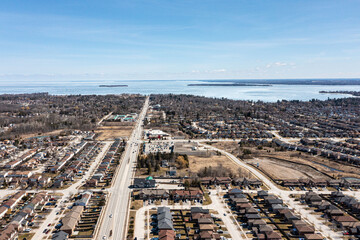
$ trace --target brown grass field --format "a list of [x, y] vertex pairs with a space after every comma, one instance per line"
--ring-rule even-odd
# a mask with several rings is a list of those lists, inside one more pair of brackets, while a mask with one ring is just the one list
[[209, 157], [188, 156], [189, 160], [189, 168], [191, 172], [196, 173], [205, 167], [209, 167], [216, 168], [221, 166], [232, 170], [233, 174], [238, 174], [240, 169], [243, 176], [244, 177], [249, 177], [251, 174], [247, 170], [242, 168], [224, 155], [219, 156], [217, 155], [213, 155]]
[[253, 164], [259, 163], [259, 168], [270, 175], [274, 179], [291, 179], [310, 178], [315, 179], [317, 178], [328, 179], [328, 177], [320, 172], [315, 170], [310, 167], [296, 164], [297, 163], [285, 162], [271, 159], [261, 158], [257, 158], [245, 161], [249, 163], [255, 163]]
[[103, 126], [94, 131], [100, 135], [97, 138], [97, 140], [112, 140], [116, 138], [125, 138], [129, 137], [132, 131], [133, 127], [134, 126]]

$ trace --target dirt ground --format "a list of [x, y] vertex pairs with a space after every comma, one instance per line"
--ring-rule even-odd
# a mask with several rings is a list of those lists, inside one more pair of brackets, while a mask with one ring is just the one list
[[328, 179], [328, 177], [320, 172], [315, 170], [310, 167], [301, 165], [294, 163], [288, 162], [284, 162], [277, 160], [262, 158], [256, 158], [254, 159], [247, 159], [246, 162], [248, 163], [255, 164], [259, 163], [259, 168], [268, 174], [274, 179], [296, 179], [305, 178], [320, 179], [318, 178], [324, 179]]
[[124, 138], [129, 137], [132, 131], [133, 127], [134, 126], [103, 126], [101, 127], [100, 127], [94, 132], [99, 134], [97, 138], [97, 140], [112, 140], [116, 138]]

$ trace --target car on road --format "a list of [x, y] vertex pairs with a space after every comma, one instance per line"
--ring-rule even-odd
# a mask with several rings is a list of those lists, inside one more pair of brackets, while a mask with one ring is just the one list
[[109, 218], [112, 218], [113, 214], [111, 214], [110, 213]]
[[155, 227], [151, 229], [151, 233], [156, 234], [157, 234], [159, 230], [158, 227]]
[[104, 240], [106, 240], [107, 239], [105, 235], [101, 238]]
[[226, 216], [226, 213], [222, 214], [225, 216]]

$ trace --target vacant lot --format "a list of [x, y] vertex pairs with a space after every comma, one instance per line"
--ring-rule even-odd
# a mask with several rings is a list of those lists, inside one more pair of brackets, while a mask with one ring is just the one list
[[196, 173], [200, 170], [206, 167], [209, 167], [216, 168], [221, 166], [232, 170], [233, 174], [238, 175], [241, 170], [242, 177], [249, 177], [252, 175], [247, 170], [242, 168], [231, 160], [226, 157], [226, 156], [222, 155], [218, 156], [219, 155], [213, 155], [210, 157], [206, 157], [188, 156], [189, 160], [189, 168], [191, 172]]
[[112, 140], [116, 138], [125, 138], [129, 137], [132, 131], [133, 127], [134, 126], [103, 126], [94, 131], [100, 135], [96, 138], [99, 140]]

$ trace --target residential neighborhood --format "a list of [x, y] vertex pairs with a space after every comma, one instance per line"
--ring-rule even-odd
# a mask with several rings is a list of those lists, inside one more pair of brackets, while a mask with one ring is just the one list
[[[178, 115], [164, 102], [175, 101], [172, 96], [153, 96], [141, 98], [137, 95], [123, 97], [132, 101], [131, 112], [123, 111], [118, 107], [103, 113], [95, 129], [70, 129], [60, 132], [46, 134], [40, 133], [27, 137], [2, 139], [0, 143], [0, 206], [1, 228], [0, 239], [133, 239], [139, 240], [178, 239], [220, 240], [233, 239], [304, 239], [308, 240], [327, 239], [354, 239], [360, 236], [360, 174], [358, 160], [360, 142], [357, 127], [351, 126], [353, 130], [345, 135], [336, 130], [328, 136], [322, 135], [325, 130], [318, 127], [316, 136], [312, 129], [297, 135], [300, 125], [293, 122], [285, 123], [288, 116], [283, 112], [275, 113], [245, 102], [182, 96], [183, 101], [198, 101], [200, 105], [213, 101], [211, 106], [227, 104], [228, 110], [210, 107], [206, 117], [189, 107], [184, 115]], [[245, 112], [235, 117], [231, 109], [237, 107], [252, 109], [250, 115]], [[284, 132], [284, 124], [294, 131], [290, 134]], [[281, 126], [275, 117], [284, 117]], [[351, 114], [356, 113], [356, 109], [350, 107]], [[51, 96], [35, 95], [40, 99]], [[334, 128], [340, 129], [340, 125], [330, 125]], [[16, 103], [23, 101], [21, 96]]]

